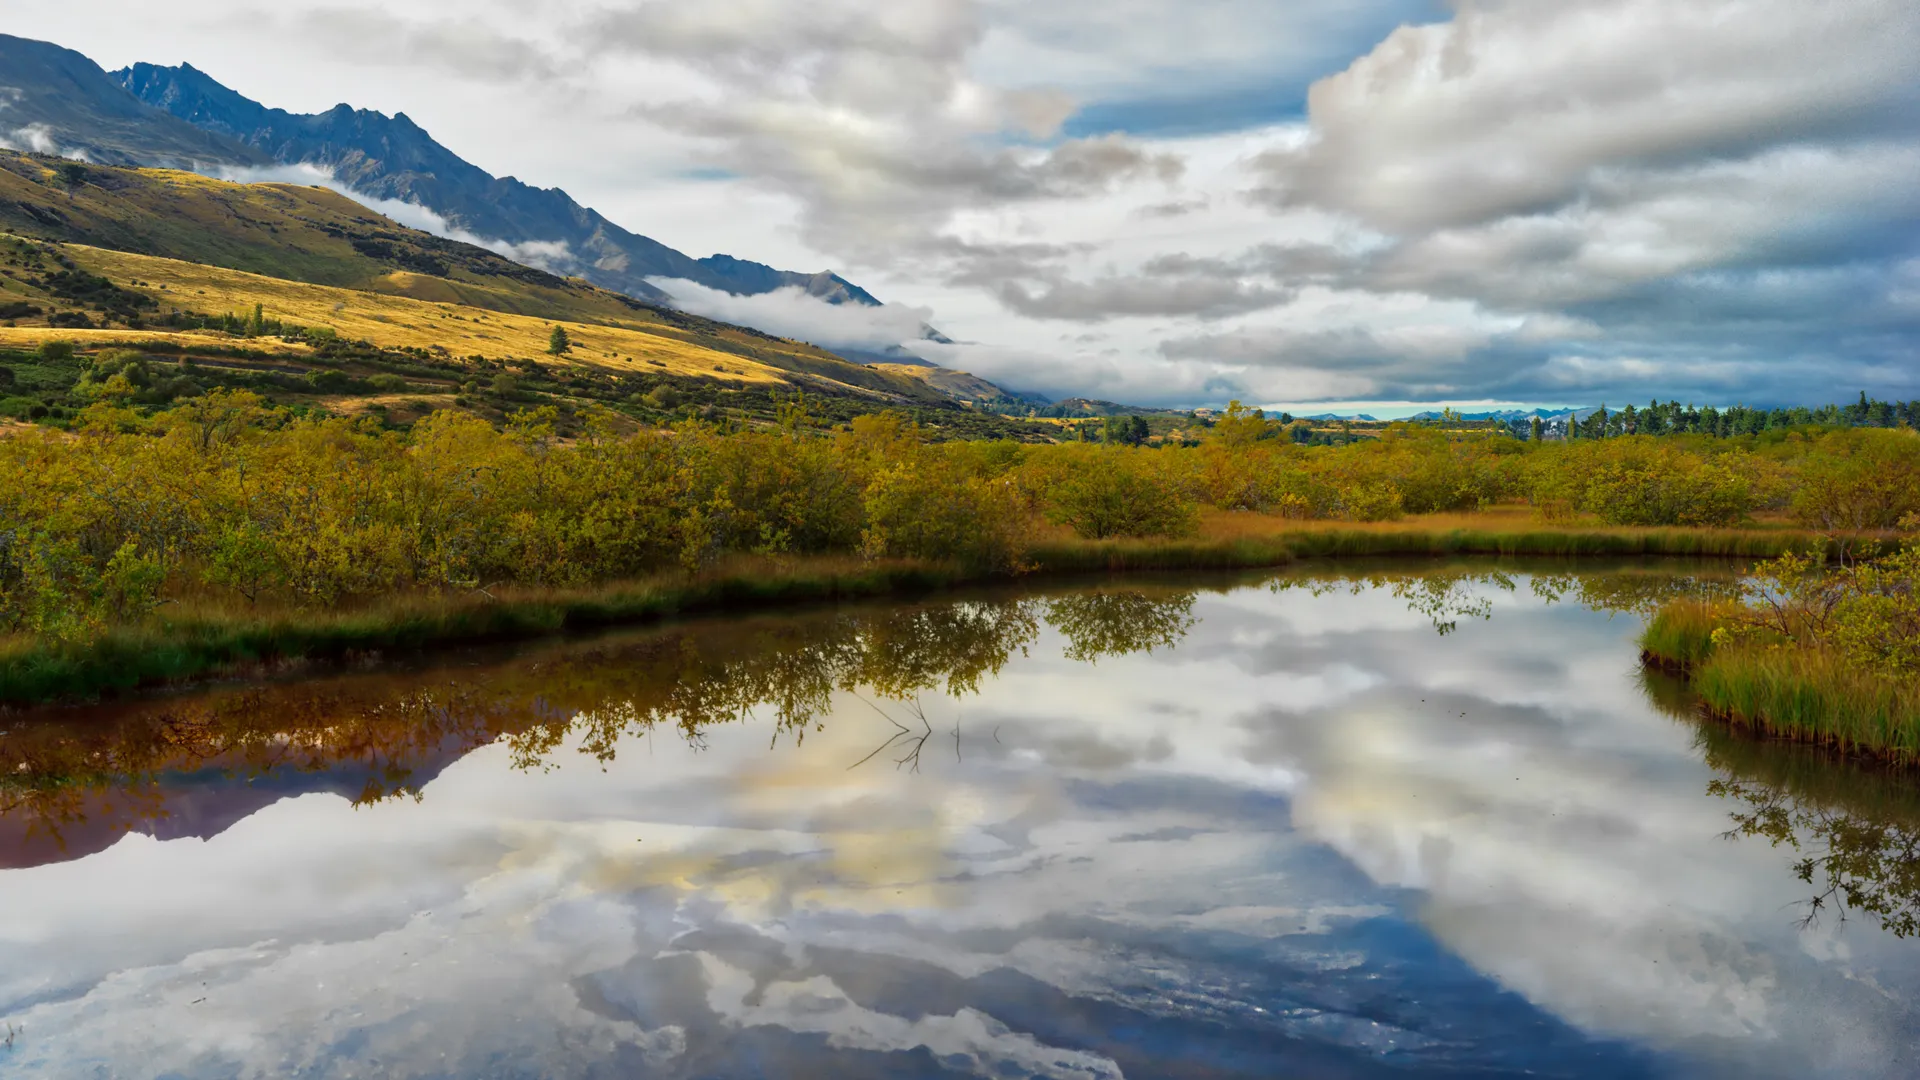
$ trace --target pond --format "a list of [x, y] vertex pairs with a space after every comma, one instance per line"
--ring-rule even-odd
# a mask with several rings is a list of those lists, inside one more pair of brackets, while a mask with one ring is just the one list
[[1681, 688], [1640, 669], [1637, 613], [1667, 594], [1726, 588], [1723, 572], [1701, 567], [1595, 568], [1482, 564], [1204, 579], [1137, 578], [689, 623], [600, 637], [0, 720], [0, 1073], [30, 1077], [834, 1077], [1913, 1076], [1920, 1070], [1920, 782], [1699, 725]]

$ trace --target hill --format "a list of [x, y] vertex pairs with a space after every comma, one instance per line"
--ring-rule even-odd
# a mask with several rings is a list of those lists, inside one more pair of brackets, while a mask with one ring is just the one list
[[[542, 326], [495, 341], [456, 331], [453, 319], [439, 319], [431, 340], [401, 329], [418, 323], [410, 314], [383, 326], [352, 323], [334, 328], [382, 347], [457, 346], [462, 355], [527, 356], [544, 352], [548, 322], [567, 323], [585, 340], [602, 340], [594, 326], [680, 343], [708, 355], [687, 370], [740, 359], [786, 373], [819, 390], [861, 392], [899, 401], [939, 401], [946, 396], [922, 381], [851, 362], [815, 347], [700, 318], [518, 264], [489, 251], [401, 226], [330, 190], [278, 184], [234, 184], [170, 170], [87, 167], [76, 184], [62, 182], [59, 159], [0, 150], [0, 228], [22, 237], [85, 247], [74, 256], [83, 268], [117, 282], [144, 280], [168, 283], [173, 305], [207, 315], [249, 310], [256, 302], [289, 317], [329, 326], [336, 321], [312, 316], [315, 293], [293, 283], [490, 311]], [[378, 307], [373, 300], [332, 298], [347, 313]], [[608, 349], [654, 354], [661, 348], [611, 344]], [[131, 256], [152, 256], [172, 266], [151, 265]], [[21, 292], [20, 304], [50, 298]]]
[[[935, 437], [1049, 439], [1053, 432], [962, 407], [917, 381], [849, 363], [801, 345], [732, 327], [641, 322], [572, 322], [402, 295], [304, 283], [152, 256], [0, 235], [0, 437], [19, 419], [67, 426], [95, 403], [143, 413], [222, 389], [247, 390], [299, 412], [365, 414], [388, 426], [403, 426], [452, 405], [504, 424], [520, 412], [550, 406], [560, 435], [577, 435], [595, 408], [632, 423], [663, 424], [690, 418], [751, 426], [793, 422], [793, 405], [806, 402], [799, 421], [824, 427], [882, 410], [903, 410]], [[556, 326], [569, 340], [558, 354], [548, 352]]]

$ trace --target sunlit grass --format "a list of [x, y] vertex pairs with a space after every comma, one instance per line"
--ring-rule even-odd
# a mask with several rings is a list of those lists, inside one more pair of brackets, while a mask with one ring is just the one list
[[[206, 315], [234, 314], [244, 317], [259, 303], [271, 317], [302, 325], [328, 327], [347, 340], [365, 340], [383, 348], [445, 348], [454, 355], [504, 359], [544, 356], [555, 319], [462, 305], [464, 297], [451, 294], [430, 300], [390, 294], [412, 290], [411, 275], [396, 274], [367, 284], [371, 291], [305, 283], [181, 261], [69, 244], [65, 249], [82, 267], [116, 281], [138, 280], [166, 306]], [[647, 370], [676, 375], [714, 377], [717, 364], [735, 381], [769, 384], [783, 381], [776, 368], [635, 325], [603, 325], [561, 320], [575, 346], [566, 362], [629, 370]], [[73, 333], [42, 328], [12, 328], [0, 340], [17, 348], [48, 338], [71, 339], [91, 345], [94, 339], [139, 342], [146, 340], [145, 332], [122, 330]], [[201, 343], [201, 338], [167, 333], [177, 343]], [[448, 282], [448, 289], [476, 288]]]
[[1846, 751], [1876, 753], [1904, 762], [1920, 762], [1920, 693], [1909, 683], [1859, 670], [1826, 650], [1745, 644], [1718, 650], [1693, 673], [1693, 686], [1706, 708], [1720, 718], [1773, 735], [1835, 746]]
[[[113, 627], [85, 644], [62, 644], [18, 636], [0, 641], [0, 701], [17, 703], [92, 697], [104, 692], [273, 668], [281, 664], [494, 640], [520, 639], [705, 611], [740, 610], [802, 602], [909, 594], [948, 587], [987, 577], [940, 564], [864, 560], [850, 555], [771, 559], [738, 557], [698, 575], [677, 574], [570, 589], [506, 586], [481, 590], [393, 595], [334, 608], [244, 605], [225, 595], [178, 594], [140, 625]], [[1367, 525], [1291, 521], [1257, 515], [1211, 512], [1194, 538], [1084, 541], [1056, 529], [1044, 532], [1029, 552], [1025, 566], [1032, 573], [1257, 569], [1283, 566], [1311, 559], [1461, 556], [1765, 556], [1815, 539], [1800, 533], [1608, 528], [1537, 529], [1521, 514], [1435, 515]]]

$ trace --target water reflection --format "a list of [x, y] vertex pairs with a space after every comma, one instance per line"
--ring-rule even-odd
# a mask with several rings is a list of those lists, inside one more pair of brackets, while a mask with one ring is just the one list
[[1794, 875], [1814, 891], [1796, 904], [1801, 927], [1816, 930], [1827, 916], [1843, 922], [1852, 915], [1867, 916], [1898, 939], [1920, 935], [1920, 773], [1846, 756], [1827, 749], [1755, 737], [1706, 718], [1683, 680], [1649, 667], [1641, 676], [1641, 686], [1655, 707], [1697, 729], [1697, 746], [1715, 774], [1706, 793], [1729, 802], [1727, 839], [1762, 841], [1789, 857]]
[[[1492, 618], [1498, 593], [1515, 594], [1519, 588], [1519, 578], [1510, 570], [1469, 565], [1416, 572], [1319, 570], [1312, 576], [1279, 577], [1269, 586], [1277, 593], [1295, 589], [1317, 596], [1385, 591], [1407, 604], [1408, 610], [1426, 617], [1441, 637], [1457, 631], [1462, 619], [1486, 621]], [[1550, 604], [1571, 601], [1593, 611], [1647, 615], [1669, 601], [1685, 597], [1737, 597], [1739, 574], [1729, 567], [1708, 567], [1689, 572], [1655, 566], [1605, 571], [1566, 572], [1536, 571], [1525, 578], [1530, 594]]]
[[[27, 1032], [2, 1063], [21, 1075], [1142, 1076], [1899, 1076], [1920, 1047], [1920, 951], [1875, 919], [1797, 925], [1807, 888], [1794, 863], [1845, 839], [1797, 816], [1813, 790], [1777, 802], [1802, 849], [1720, 837], [1754, 785], [1785, 782], [1723, 752], [1647, 703], [1624, 611], [1721, 581], [1713, 573], [1580, 573], [1462, 565], [1422, 575], [1369, 570], [1268, 581], [1142, 582], [699, 623], [436, 665], [165, 699], [57, 719], [16, 719], [0, 744], [0, 849], [17, 869], [0, 870], [0, 1019]], [[1898, 894], [1898, 832], [1845, 871]]]
[[92, 710], [19, 724], [0, 741], [0, 868], [87, 854], [134, 830], [157, 836], [206, 835], [293, 791], [332, 791], [362, 805], [399, 797], [415, 797], [447, 765], [479, 747], [501, 743], [520, 769], [547, 769], [563, 746], [607, 764], [632, 737], [664, 730], [700, 747], [711, 727], [764, 717], [778, 738], [802, 741], [829, 710], [836, 693], [858, 691], [895, 705], [874, 710], [900, 730], [876, 755], [902, 744], [914, 752], [897, 764], [915, 764], [932, 730], [917, 697], [928, 692], [968, 697], [1034, 644], [1046, 624], [1062, 635], [1065, 657], [1081, 663], [1174, 647], [1193, 624], [1194, 591], [1163, 588], [1094, 588], [1040, 598], [1008, 597], [706, 623], [536, 652], [480, 670], [447, 669], [252, 688], [145, 706]]

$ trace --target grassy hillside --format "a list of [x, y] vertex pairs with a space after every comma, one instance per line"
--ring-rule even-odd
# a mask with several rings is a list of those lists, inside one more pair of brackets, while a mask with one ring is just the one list
[[[329, 190], [281, 184], [233, 184], [178, 171], [88, 166], [78, 184], [65, 183], [59, 159], [0, 150], [0, 231], [61, 245], [75, 263], [117, 282], [152, 281], [149, 292], [159, 304], [138, 322], [173, 308], [212, 314], [264, 305], [286, 318], [327, 326], [383, 347], [445, 347], [457, 355], [534, 357], [544, 351], [551, 321], [604, 328], [575, 336], [601, 359], [656, 359], [680, 373], [712, 372], [715, 365], [796, 373], [795, 384], [830, 389], [829, 384], [899, 402], [937, 402], [948, 396], [923, 381], [854, 364], [818, 348], [658, 307], [513, 262], [489, 251], [405, 228]], [[461, 326], [477, 316], [319, 293], [293, 283], [422, 302], [429, 306], [485, 309], [492, 324]], [[48, 295], [15, 272], [0, 288], [16, 295], [0, 299], [50, 309]], [[347, 325], [319, 315], [339, 304]]]
[[[400, 295], [297, 282], [227, 269], [77, 245], [52, 245], [0, 234], [0, 426], [23, 420], [69, 427], [89, 405], [104, 401], [148, 414], [216, 389], [247, 390], [300, 412], [373, 413], [385, 424], [402, 428], [436, 410], [455, 406], [499, 422], [520, 410], [554, 405], [562, 433], [575, 432], [589, 407], [608, 407], [641, 426], [691, 418], [755, 427], [786, 421], [796, 395], [806, 395], [808, 424], [829, 427], [875, 412], [903, 408], [935, 438], [1048, 439], [1050, 429], [971, 410], [908, 383], [901, 394], [842, 381], [846, 362], [747, 331], [640, 321], [571, 322]], [[394, 284], [415, 291], [452, 288], [444, 280], [396, 274]], [[547, 352], [556, 325], [573, 343], [561, 356]], [[889, 376], [857, 367], [854, 373], [882, 381]]]

